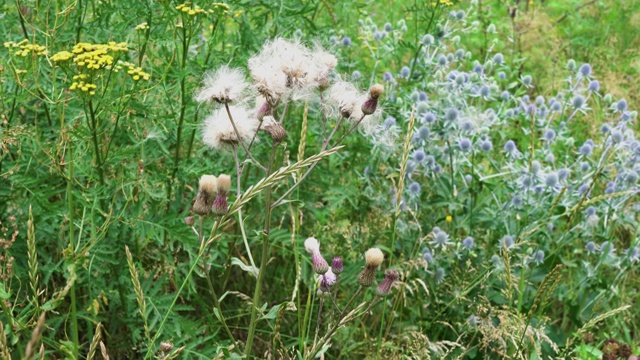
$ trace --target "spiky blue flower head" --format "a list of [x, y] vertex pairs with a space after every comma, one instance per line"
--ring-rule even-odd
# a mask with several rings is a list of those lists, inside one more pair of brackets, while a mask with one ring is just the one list
[[456, 120], [458, 117], [458, 110], [454, 108], [448, 108], [445, 114], [445, 118], [448, 122], [452, 122]]
[[474, 239], [471, 237], [466, 237], [462, 242], [462, 247], [467, 250], [472, 250], [474, 246]]
[[551, 188], [556, 186], [558, 182], [558, 177], [557, 173], [553, 172], [546, 174], [545, 179], [545, 184], [547, 187], [551, 187]]
[[484, 70], [482, 65], [478, 64], [476, 64], [473, 69], [473, 73], [474, 72], [480, 75], [484, 73], [483, 72]]
[[463, 152], [466, 152], [470, 150], [472, 145], [471, 141], [467, 138], [464, 138], [460, 139], [458, 144], [460, 148]]
[[596, 208], [593, 206], [589, 206], [585, 211], [585, 215], [588, 216], [592, 216], [596, 215]]
[[393, 80], [393, 76], [391, 72], [385, 72], [383, 76], [383, 81], [388, 82], [392, 82]]
[[410, 97], [411, 101], [416, 102], [418, 102], [419, 96], [419, 94], [417, 90], [415, 90], [411, 93]]
[[433, 256], [431, 250], [427, 249], [423, 251], [422, 256], [425, 261], [430, 264], [431, 263], [433, 263]]
[[416, 107], [416, 111], [419, 116], [422, 116], [428, 112], [429, 108], [429, 106], [427, 102], [425, 101], [421, 101], [419, 102], [418, 102]]
[[507, 79], [506, 78], [506, 73], [502, 71], [501, 70], [498, 74], [498, 79], [503, 80]]
[[350, 47], [352, 42], [350, 37], [346, 36], [344, 36], [341, 41], [342, 45], [348, 47], [349, 45]]
[[562, 104], [560, 102], [556, 101], [554, 101], [551, 105], [551, 110], [555, 112], [558, 112], [562, 110]]
[[516, 150], [516, 146], [513, 140], [509, 140], [505, 143], [504, 148], [504, 150], [505, 152], [510, 154], [515, 152]]
[[445, 278], [445, 271], [442, 267], [438, 267], [436, 271], [434, 277], [436, 282], [439, 284], [443, 282]]
[[518, 195], [514, 195], [512, 199], [511, 200], [511, 204], [516, 207], [517, 207], [521, 206], [523, 202], [522, 203], [522, 198]]
[[605, 189], [605, 194], [611, 194], [615, 192], [616, 192], [616, 186], [615, 182], [608, 182]]
[[490, 258], [490, 262], [495, 265], [493, 266], [499, 267], [502, 262], [502, 260], [500, 256], [496, 254], [495, 254]]
[[579, 165], [580, 171], [582, 172], [586, 172], [590, 170], [591, 169], [591, 165], [587, 162], [581, 162]]
[[454, 81], [455, 81], [457, 85], [462, 85], [464, 84], [466, 80], [464, 75], [463, 73], [459, 73], [455, 75], [455, 77]]
[[337, 37], [334, 35], [329, 38], [329, 42], [333, 45], [337, 45], [338, 43]]
[[576, 64], [575, 60], [571, 59], [569, 59], [566, 66], [568, 70], [572, 71], [576, 69], [577, 64]]
[[527, 188], [531, 187], [531, 186], [533, 183], [532, 178], [529, 176], [524, 176], [521, 181], [522, 187], [526, 189]]
[[502, 65], [504, 61], [504, 57], [502, 53], [496, 53], [493, 58], [493, 62], [498, 65]]
[[437, 64], [440, 66], [446, 66], [448, 62], [446, 56], [444, 54], [440, 54], [437, 59]]
[[461, 59], [465, 56], [465, 50], [463, 49], [458, 49], [455, 53], [456, 58]]
[[521, 80], [524, 85], [527, 86], [531, 85], [532, 81], [532, 76], [530, 75], [524, 75]]
[[535, 100], [535, 104], [537, 107], [541, 107], [541, 106], [545, 105], [545, 99], [542, 95], [538, 95]]
[[585, 183], [586, 184], [582, 184], [578, 189], [578, 192], [580, 195], [584, 195], [589, 189], [589, 184]]
[[629, 121], [631, 118], [631, 114], [627, 112], [625, 112], [621, 114], [620, 119], [623, 121]]
[[426, 92], [422, 91], [420, 92], [419, 93], [418, 100], [424, 102], [428, 101], [428, 96]]
[[480, 96], [484, 97], [485, 98], [489, 98], [491, 94], [491, 90], [489, 86], [485, 84], [480, 87], [479, 92]]
[[422, 39], [422, 43], [427, 46], [430, 46], [434, 44], [435, 43], [435, 39], [434, 38], [431, 34], [426, 34]]
[[558, 173], [558, 177], [560, 181], [563, 181], [567, 179], [570, 173], [570, 171], [569, 170], [565, 168], [560, 168], [562, 169], [559, 169], [557, 173]]
[[611, 127], [607, 124], [603, 124], [600, 129], [600, 131], [601, 133], [606, 135], [606, 134], [610, 133], [611, 129]]
[[579, 153], [585, 156], [590, 156], [593, 150], [593, 149], [591, 145], [585, 143], [585, 144], [582, 145], [579, 150]]
[[583, 77], [586, 77], [590, 76], [592, 72], [592, 68], [590, 64], [586, 63], [580, 67], [579, 72]]
[[464, 20], [465, 16], [465, 14], [464, 10], [460, 10], [456, 12], [456, 19], [462, 21], [460, 20]]
[[572, 106], [576, 109], [581, 109], [584, 105], [586, 101], [584, 97], [581, 95], [577, 95], [573, 98], [572, 102]]
[[429, 140], [430, 135], [430, 131], [428, 127], [424, 125], [418, 129], [418, 136], [421, 140], [425, 141]]
[[589, 241], [585, 246], [585, 250], [586, 249], [588, 253], [592, 254], [598, 251], [598, 246], [593, 241]]
[[403, 78], [408, 79], [410, 75], [410, 71], [411, 71], [409, 67], [407, 66], [403, 66], [400, 72], [400, 77]]
[[600, 85], [598, 81], [596, 80], [592, 80], [588, 85], [587, 89], [591, 92], [598, 92], [600, 88]]
[[533, 191], [534, 189], [535, 194], [539, 194], [538, 195], [543, 193], [545, 188], [543, 185], [535, 185]]
[[493, 149], [493, 145], [491, 141], [487, 139], [481, 142], [480, 147], [483, 151], [488, 152], [492, 150]]
[[535, 115], [536, 111], [537, 110], [535, 105], [533, 104], [529, 104], [526, 108], [526, 112], [527, 114], [532, 116]]
[[505, 101], [510, 99], [510, 95], [509, 91], [505, 90], [506, 91], [503, 91], [501, 95], [501, 99]]
[[626, 174], [625, 177], [625, 181], [630, 185], [634, 185], [638, 182], [639, 178], [639, 176], [637, 172], [633, 170], [629, 170]]
[[436, 117], [433, 113], [429, 112], [428, 112], [424, 115], [423, 119], [425, 123], [430, 124], [434, 123], [436, 119]]
[[623, 141], [624, 137], [622, 132], [620, 130], [616, 129], [612, 131], [611, 135], [612, 139], [615, 143], [619, 143]]
[[531, 169], [530, 169], [532, 174], [534, 174], [534, 175], [539, 173], [541, 169], [541, 165], [539, 161], [535, 160], [533, 160], [531, 164]]
[[471, 183], [473, 179], [472, 175], [468, 174], [467, 173], [464, 177], [465, 181], [467, 184], [471, 184]]
[[412, 195], [416, 196], [420, 195], [421, 189], [421, 188], [420, 184], [416, 182], [412, 182], [409, 186], [409, 190]]
[[527, 105], [530, 101], [530, 99], [529, 95], [524, 95], [521, 97], [521, 101], [523, 105]]
[[546, 162], [550, 163], [554, 163], [555, 161], [555, 155], [554, 157], [553, 153], [550, 153], [546, 155], [545, 160]]
[[390, 32], [393, 30], [393, 27], [391, 23], [388, 22], [384, 24], [384, 30], [389, 33]]
[[409, 176], [414, 172], [418, 165], [418, 163], [414, 161], [410, 160], [408, 161], [407, 161], [405, 170], [407, 175], [408, 176]]
[[628, 105], [626, 100], [624, 99], [620, 99], [616, 104], [615, 106], [616, 110], [622, 112], [627, 110]]
[[544, 262], [545, 254], [543, 250], [539, 250], [535, 252], [532, 257], [534, 262], [538, 265], [542, 264]]
[[504, 247], [508, 250], [512, 248], [514, 245], [515, 244], [514, 239], [511, 235], [506, 235], [501, 239], [500, 244], [501, 249], [503, 247]]
[[396, 125], [396, 123], [397, 123], [395, 118], [391, 116], [388, 116], [384, 121], [384, 123], [383, 123], [386, 129], [388, 129]]
[[419, 149], [415, 151], [414, 151], [412, 155], [415, 161], [419, 162], [419, 163], [423, 162], [426, 158], [426, 154], [423, 149]]
[[547, 129], [549, 130], [546, 130], [543, 136], [544, 140], [550, 142], [554, 140], [556, 136], [556, 132], [552, 129]]
[[450, 53], [448, 54], [447, 55], [447, 60], [449, 63], [454, 61], [455, 59], [455, 58], [454, 54]]
[[361, 74], [358, 70], [354, 70], [351, 76], [352, 80], [357, 81], [361, 79], [362, 78]]
[[434, 240], [431, 242], [435, 247], [439, 247], [446, 248], [449, 244], [450, 246], [450, 239], [448, 234], [439, 228], [438, 227], [434, 227], [432, 231], [432, 235]]
[[379, 31], [375, 31], [373, 35], [373, 39], [376, 40], [380, 40], [384, 38], [385, 34], [384, 32]]

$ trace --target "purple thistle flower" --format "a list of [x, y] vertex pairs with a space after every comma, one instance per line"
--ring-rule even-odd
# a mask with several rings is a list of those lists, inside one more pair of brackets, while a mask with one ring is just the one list
[[329, 269], [329, 266], [325, 259], [322, 256], [320, 252], [320, 245], [317, 239], [311, 237], [306, 240], [304, 244], [306, 250], [310, 253], [312, 257], [312, 261], [314, 272], [321, 275], [326, 273]]
[[331, 270], [334, 272], [332, 273], [338, 274], [342, 273], [344, 268], [342, 259], [339, 257], [334, 257], [332, 261], [331, 268]]
[[376, 289], [376, 296], [385, 296], [389, 293], [394, 282], [399, 279], [399, 273], [394, 270], [385, 270], [385, 278], [381, 281]]

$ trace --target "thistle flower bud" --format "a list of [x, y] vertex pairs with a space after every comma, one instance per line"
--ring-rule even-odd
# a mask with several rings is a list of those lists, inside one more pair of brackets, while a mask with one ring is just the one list
[[171, 351], [174, 347], [174, 345], [170, 342], [163, 341], [160, 345], [160, 351], [163, 353], [167, 353]]
[[269, 134], [272, 139], [273, 143], [280, 143], [285, 139], [287, 134], [285, 129], [282, 124], [278, 122], [272, 116], [268, 116], [264, 118], [262, 130]]
[[389, 293], [393, 283], [399, 279], [399, 273], [394, 270], [387, 270], [385, 273], [385, 278], [381, 281], [376, 290], [376, 294], [381, 297], [385, 296]]
[[200, 179], [199, 184], [198, 193], [194, 202], [192, 206], [192, 211], [199, 215], [206, 215], [210, 213], [213, 202], [214, 196], [218, 189], [218, 185], [216, 177], [212, 175], [203, 175]]
[[271, 105], [266, 101], [265, 101], [256, 112], [256, 118], [261, 121], [263, 121], [264, 117], [271, 115], [272, 109]]
[[380, 84], [375, 84], [370, 88], [369, 92], [369, 96], [366, 101], [362, 104], [361, 109], [364, 114], [367, 115], [373, 114], [376, 111], [379, 97], [384, 93], [384, 86]]
[[333, 273], [331, 268], [329, 268], [326, 273], [320, 276], [320, 288], [327, 292], [329, 291], [331, 286], [336, 282], [337, 278], [336, 274]]
[[320, 252], [320, 245], [317, 239], [311, 237], [306, 240], [304, 244], [306, 250], [310, 253], [312, 257], [312, 261], [314, 272], [321, 275], [325, 274], [329, 270], [329, 266], [325, 259], [322, 256]]
[[192, 216], [188, 216], [184, 218], [185, 224], [188, 226], [194, 226], [195, 222], [195, 218]]
[[220, 174], [217, 179], [218, 191], [216, 192], [225, 196], [229, 193], [231, 185], [231, 177], [228, 175], [224, 174]]
[[358, 281], [360, 285], [364, 287], [368, 287], [372, 286], [375, 282], [375, 277], [378, 266], [382, 263], [384, 259], [384, 255], [380, 249], [376, 248], [371, 248], [365, 252], [365, 267], [361, 272], [358, 277]]
[[334, 257], [332, 261], [331, 268], [332, 272], [336, 274], [339, 274], [343, 272], [343, 262], [341, 258], [339, 257]]
[[216, 196], [211, 208], [212, 212], [216, 215], [224, 215], [228, 213], [229, 206], [227, 196], [222, 194], [223, 193], [218, 193]]

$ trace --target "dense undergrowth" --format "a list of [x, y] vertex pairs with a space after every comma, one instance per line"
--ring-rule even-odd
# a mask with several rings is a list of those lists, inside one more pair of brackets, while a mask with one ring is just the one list
[[[617, 1], [609, 6], [595, 2], [455, 2], [441, 0], [373, 4], [317, 1], [200, 3], [93, 1], [69, 2], [19, 2], [3, 5], [0, 26], [6, 38], [1, 52], [0, 197], [0, 358], [313, 358], [322, 354], [327, 358], [629, 358], [640, 352], [637, 321], [639, 241], [638, 232], [640, 145], [635, 107], [637, 63], [629, 55], [639, 44], [627, 31], [638, 5]], [[607, 29], [593, 30], [601, 18], [593, 14], [605, 14]]]

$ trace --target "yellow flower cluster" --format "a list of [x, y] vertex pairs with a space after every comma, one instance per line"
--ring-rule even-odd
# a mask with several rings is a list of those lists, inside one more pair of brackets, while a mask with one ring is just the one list
[[12, 41], [4, 42], [4, 48], [17, 48], [15, 55], [25, 57], [32, 53], [38, 56], [44, 55], [48, 54], [46, 47], [38, 44], [32, 43], [25, 39], [18, 43]]
[[[439, 0], [439, 4], [441, 5], [448, 6], [453, 6], [453, 2], [450, 0]], [[438, 2], [433, 1], [432, 3], [431, 1], [431, 6], [435, 7], [436, 6], [438, 5]]]
[[140, 31], [149, 29], [149, 26], [147, 22], [143, 22], [135, 27], [135, 30], [139, 30]]
[[97, 87], [97, 85], [89, 82], [85, 82], [86, 78], [87, 80], [87, 75], [83, 74], [80, 74], [73, 77], [74, 81], [75, 80], [72, 84], [69, 89], [72, 90], [79, 90], [83, 92], [90, 93], [88, 94], [92, 96], [95, 95], [95, 90]]
[[142, 79], [146, 80], [150, 80], [150, 74], [144, 72], [142, 68], [138, 67], [133, 64], [128, 62], [121, 61], [118, 63], [128, 68], [127, 73], [127, 74], [131, 75], [132, 79], [135, 81]]
[[124, 52], [128, 51], [127, 44], [125, 43], [120, 43], [110, 42], [107, 44], [100, 44], [80, 43], [76, 44], [72, 50], [72, 53], [76, 54], [73, 61], [80, 67], [86, 66], [87, 69], [96, 69], [112, 65], [114, 61], [114, 57], [109, 52]]
[[71, 52], [67, 51], [60, 51], [52, 56], [50, 59], [55, 62], [67, 61], [73, 57], [73, 55]]
[[192, 3], [190, 2], [185, 2], [176, 6], [176, 9], [185, 13], [191, 16], [194, 16], [198, 14], [205, 14], [208, 12], [207, 11], [197, 5], [192, 6], [191, 8]]

